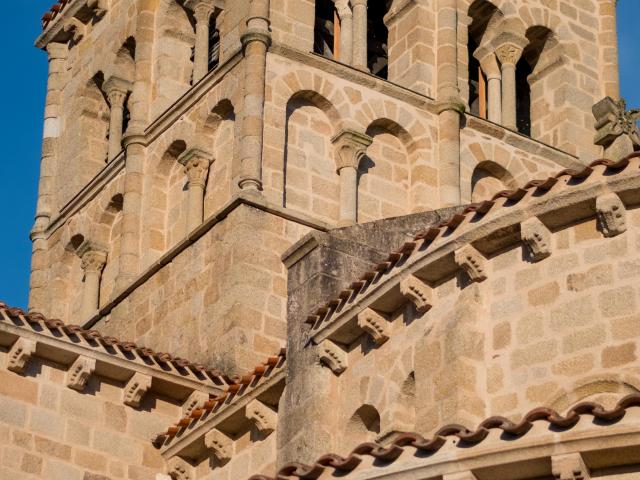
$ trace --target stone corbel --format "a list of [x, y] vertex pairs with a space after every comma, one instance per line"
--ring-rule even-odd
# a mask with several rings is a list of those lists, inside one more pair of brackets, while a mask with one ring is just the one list
[[590, 480], [591, 476], [589, 470], [584, 461], [580, 453], [573, 453], [571, 454], [552, 456], [552, 472], [555, 479], [560, 480]]
[[74, 44], [78, 44], [84, 37], [86, 33], [86, 25], [76, 18], [74, 17], [68, 19], [62, 30], [71, 38]]
[[35, 352], [36, 346], [36, 342], [25, 338], [21, 337], [12, 346], [8, 354], [7, 365], [7, 369], [15, 373], [22, 374], [25, 370], [28, 363], [31, 357]]
[[212, 450], [215, 457], [222, 463], [228, 462], [232, 457], [234, 453], [234, 441], [227, 435], [217, 429], [213, 429], [205, 435], [204, 440], [205, 445], [208, 449]]
[[96, 363], [95, 359], [82, 356], [79, 356], [72, 365], [67, 373], [67, 381], [66, 383], [69, 388], [76, 390], [80, 392], [83, 391], [90, 377], [93, 373], [95, 369]]
[[252, 421], [260, 433], [266, 436], [273, 432], [275, 430], [277, 423], [277, 412], [276, 412], [262, 402], [256, 399], [249, 403], [246, 407], [246, 416], [248, 420]]
[[205, 402], [209, 400], [209, 395], [203, 392], [195, 390], [187, 399], [182, 406], [182, 410], [183, 416], [188, 416], [197, 408], [203, 406]]
[[598, 220], [604, 236], [610, 238], [624, 233], [627, 229], [626, 218], [627, 214], [625, 206], [618, 195], [614, 193], [599, 196], [596, 200], [596, 207]]
[[194, 480], [193, 467], [188, 462], [184, 460], [179, 457], [172, 457], [167, 463], [167, 472], [172, 480]]
[[337, 172], [339, 173], [342, 168], [349, 167], [357, 169], [361, 160], [366, 154], [367, 149], [374, 140], [369, 136], [351, 129], [345, 129], [332, 138], [332, 142], [336, 149], [337, 155]]
[[347, 353], [342, 348], [332, 341], [328, 339], [326, 339], [318, 346], [320, 363], [324, 364], [332, 370], [334, 374], [339, 375], [347, 369], [348, 363]]
[[371, 336], [375, 344], [379, 346], [388, 341], [390, 337], [390, 322], [385, 318], [370, 308], [367, 308], [358, 315], [357, 320], [358, 326], [368, 334]]
[[463, 247], [455, 252], [455, 261], [458, 266], [464, 270], [473, 282], [481, 282], [487, 279], [486, 266], [486, 259], [480, 252], [471, 245]]
[[596, 121], [595, 128], [597, 132], [595, 138], [595, 144], [603, 147], [605, 152], [605, 156], [615, 160], [622, 158], [634, 152], [635, 148], [640, 147], [640, 130], [638, 129], [637, 122], [640, 118], [640, 110], [627, 110], [626, 102], [623, 100], [616, 101], [609, 97], [607, 97], [595, 105], [592, 110]]
[[102, 19], [108, 10], [108, 0], [87, 0], [87, 6], [93, 10], [94, 16], [98, 19]]
[[150, 376], [139, 373], [135, 373], [127, 384], [123, 393], [123, 402], [124, 404], [134, 408], [139, 408], [142, 402], [144, 396], [151, 386], [152, 379]]
[[430, 310], [433, 304], [433, 290], [429, 285], [413, 275], [411, 275], [400, 282], [400, 290], [403, 296], [413, 304], [418, 313], [425, 313]]
[[521, 238], [526, 246], [531, 259], [535, 262], [540, 261], [550, 256], [552, 252], [552, 235], [549, 229], [536, 217], [532, 217], [521, 224]]

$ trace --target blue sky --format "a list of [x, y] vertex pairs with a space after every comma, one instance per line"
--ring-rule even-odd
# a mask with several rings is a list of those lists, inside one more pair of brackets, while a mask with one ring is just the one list
[[[12, 20], [4, 24], [4, 38], [13, 40], [4, 48], [5, 64], [10, 68], [3, 68], [0, 77], [0, 144], [2, 148], [2, 186], [0, 190], [0, 217], [4, 226], [0, 242], [0, 300], [14, 306], [25, 307], [27, 303], [31, 246], [29, 235], [33, 222], [37, 192], [44, 98], [47, 74], [47, 62], [45, 54], [33, 47], [33, 43], [40, 31], [40, 18], [55, 0], [15, 0], [4, 5], [5, 18]], [[639, 54], [637, 50], [640, 46], [640, 33], [637, 27], [637, 20], [640, 16], [640, 0], [621, 0], [619, 4], [620, 61], [623, 94], [630, 106], [640, 107], [640, 89], [635, 84], [640, 78]]]

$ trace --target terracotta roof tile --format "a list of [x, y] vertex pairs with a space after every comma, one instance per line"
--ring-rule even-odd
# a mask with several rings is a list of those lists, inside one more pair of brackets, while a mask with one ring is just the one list
[[572, 429], [579, 421], [582, 416], [589, 415], [597, 419], [596, 425], [602, 426], [620, 421], [625, 415], [628, 409], [640, 406], [640, 394], [634, 394], [623, 398], [612, 410], [606, 410], [602, 405], [591, 402], [580, 403], [569, 410], [565, 417], [550, 408], [538, 408], [531, 411], [517, 424], [503, 417], [496, 416], [486, 419], [473, 431], [459, 425], [449, 425], [438, 430], [430, 439], [415, 433], [400, 434], [388, 447], [375, 443], [362, 443], [345, 457], [334, 454], [323, 455], [312, 465], [297, 463], [291, 463], [280, 469], [275, 477], [260, 475], [251, 476], [250, 480], [284, 480], [290, 478], [297, 478], [307, 480], [315, 480], [328, 470], [336, 476], [343, 476], [355, 470], [363, 461], [362, 456], [369, 456], [386, 464], [392, 463], [398, 459], [405, 449], [411, 448], [422, 454], [436, 454], [446, 443], [448, 437], [455, 437], [462, 441], [467, 448], [480, 444], [487, 438], [491, 430], [500, 430], [512, 440], [525, 436], [533, 427], [535, 422], [547, 422], [550, 428], [564, 430]]

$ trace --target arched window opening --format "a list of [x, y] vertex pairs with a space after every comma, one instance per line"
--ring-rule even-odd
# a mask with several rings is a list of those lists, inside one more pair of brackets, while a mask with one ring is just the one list
[[477, 165], [472, 174], [471, 182], [472, 196], [471, 201], [475, 203], [491, 199], [496, 194], [504, 190], [511, 188], [515, 185], [515, 181], [510, 172], [500, 165], [490, 160], [486, 160]]
[[211, 71], [215, 69], [219, 65], [220, 61], [220, 32], [217, 24], [219, 16], [213, 15], [210, 17], [209, 32], [209, 38], [208, 61], [208, 70]]
[[388, 29], [384, 22], [384, 18], [391, 6], [392, 0], [377, 1], [369, 1], [367, 13], [368, 17], [368, 30], [367, 48], [368, 68], [371, 73], [381, 78], [388, 79]]
[[336, 10], [333, 2], [329, 0], [316, 0], [315, 11], [314, 53], [321, 55], [328, 58], [336, 58], [339, 47], [339, 22]]

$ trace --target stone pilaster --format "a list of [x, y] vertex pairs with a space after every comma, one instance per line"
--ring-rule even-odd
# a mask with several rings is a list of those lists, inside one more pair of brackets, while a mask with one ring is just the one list
[[109, 102], [110, 106], [109, 139], [108, 152], [108, 160], [112, 160], [121, 152], [122, 148], [123, 123], [125, 102], [128, 94], [132, 88], [131, 83], [117, 77], [111, 77], [104, 83], [103, 88]]
[[357, 223], [358, 167], [361, 160], [366, 154], [366, 150], [371, 144], [373, 139], [367, 135], [353, 130], [346, 129], [341, 132], [332, 139], [337, 155], [337, 171], [340, 177], [340, 211], [339, 226], [348, 226]]
[[238, 185], [243, 190], [258, 191], [262, 190], [262, 168], [264, 121], [264, 113], [266, 70], [266, 54], [271, 42], [269, 13], [270, 9], [270, 0], [252, 0], [246, 30], [241, 39], [244, 50], [245, 63], [244, 70], [244, 91], [243, 116], [241, 128], [240, 155], [240, 177]]
[[349, 65], [353, 63], [353, 13], [350, 5], [349, 0], [336, 0], [335, 5], [340, 21], [340, 54], [339, 59], [341, 62]]
[[99, 307], [100, 283], [103, 271], [107, 261], [107, 253], [106, 248], [97, 245], [90, 242], [86, 242], [78, 249], [78, 254], [82, 261], [82, 268], [84, 272], [84, 289], [82, 299], [81, 319], [86, 320], [91, 318]]
[[178, 161], [185, 167], [185, 173], [188, 179], [188, 194], [187, 217], [187, 232], [190, 232], [202, 224], [204, 217], [204, 201], [205, 189], [209, 172], [209, 168], [213, 160], [212, 156], [208, 153], [197, 148], [192, 148], [183, 153]]
[[516, 88], [516, 66], [523, 52], [523, 47], [518, 44], [509, 42], [502, 44], [496, 48], [496, 55], [501, 64], [502, 78], [502, 120], [503, 126], [512, 130], [517, 130], [517, 113], [516, 108], [517, 104], [516, 97], [517, 93]]
[[364, 71], [368, 71], [368, 58], [367, 19], [367, 0], [351, 0], [353, 15], [353, 66]]
[[187, 0], [184, 5], [192, 11], [196, 20], [196, 36], [194, 56], [193, 83], [197, 83], [200, 80], [208, 73], [209, 57], [209, 32], [211, 16], [215, 10], [211, 0]]

